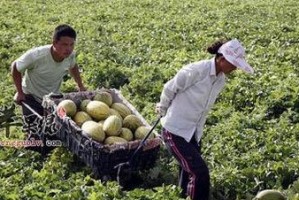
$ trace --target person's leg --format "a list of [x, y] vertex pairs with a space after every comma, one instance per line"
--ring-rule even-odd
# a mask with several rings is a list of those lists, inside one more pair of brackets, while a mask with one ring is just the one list
[[[41, 102], [37, 101], [32, 95], [26, 94], [25, 97], [24, 103], [26, 103], [28, 105], [35, 111], [40, 115], [43, 116], [44, 109], [43, 108], [41, 104]], [[33, 112], [29, 110], [26, 106], [22, 105], [23, 116], [24, 115], [30, 115], [34, 114]]]
[[164, 129], [163, 130], [162, 135], [165, 142], [168, 147], [180, 164], [183, 170], [189, 174], [189, 179], [187, 187], [187, 195], [191, 197], [191, 199], [196, 200], [200, 199], [201, 200], [206, 200], [209, 198], [210, 180], [209, 171], [206, 165], [199, 152], [199, 146], [194, 144], [194, 142], [188, 143], [184, 138], [176, 136]]
[[210, 179], [209, 170], [204, 160], [202, 159], [201, 154], [201, 140], [198, 144], [194, 137], [190, 142], [192, 145], [193, 143], [194, 148], [198, 153], [200, 156], [200, 161], [198, 165], [199, 166], [198, 171], [196, 168], [197, 164], [195, 164], [193, 170], [192, 170], [196, 176], [195, 181], [195, 194], [194, 199], [209, 199], [210, 191]]
[[181, 196], [184, 198], [188, 197], [187, 196], [187, 187], [189, 180], [189, 173], [184, 170], [180, 165], [179, 168], [179, 176], [178, 185], [182, 190]]
[[[43, 119], [39, 119], [38, 116], [25, 106], [22, 103], [22, 107], [24, 128], [27, 133], [31, 135], [34, 134], [38, 134], [38, 132], [40, 128], [40, 124], [42, 120]], [[31, 95], [25, 95], [25, 98], [24, 103], [26, 104], [30, 107], [37, 113], [41, 116], [43, 116], [43, 108], [41, 104]]]
[[[186, 198], [187, 196], [187, 187], [189, 180], [189, 174], [182, 169], [181, 165], [179, 165], [178, 168], [179, 175], [178, 176], [178, 186], [182, 189], [181, 196], [182, 198]], [[169, 153], [173, 155], [173, 152], [171, 148], [169, 143], [168, 142], [169, 138], [168, 140], [167, 134], [165, 134], [163, 133], [168, 131], [167, 130], [163, 128], [161, 134], [162, 137], [165, 143], [165, 145]]]
[[[45, 145], [40, 142], [42, 142], [41, 137], [41, 133], [42, 119], [41, 119], [34, 113], [29, 109], [26, 106], [22, 105], [23, 119], [23, 129], [26, 134], [25, 138], [27, 141], [28, 146], [24, 148], [36, 151], [41, 152], [41, 146], [38, 145]], [[37, 113], [41, 116], [43, 116], [44, 109], [43, 108], [40, 102], [39, 102], [31, 95], [27, 95], [26, 94], [24, 103], [25, 103], [29, 106]]]

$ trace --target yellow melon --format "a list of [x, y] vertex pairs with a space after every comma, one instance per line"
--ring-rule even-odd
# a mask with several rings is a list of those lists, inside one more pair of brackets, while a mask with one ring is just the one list
[[134, 136], [132, 131], [130, 129], [126, 128], [123, 127], [121, 130], [121, 132], [119, 136], [119, 137], [123, 138], [128, 141], [132, 141]]
[[86, 108], [88, 103], [92, 100], [89, 99], [85, 99], [81, 101], [80, 105], [80, 109], [81, 111], [85, 111], [86, 113], [87, 109]]
[[101, 121], [97, 122], [103, 126], [105, 120], [99, 120]]
[[91, 100], [87, 105], [86, 110], [89, 115], [93, 118], [97, 120], [97, 121], [105, 119], [109, 116], [109, 113], [110, 109], [108, 105], [102, 102], [94, 100]]
[[83, 123], [81, 129], [83, 130], [82, 134], [87, 136], [90, 137], [95, 140], [99, 142], [103, 142], [104, 141], [106, 136], [104, 131], [102, 125], [96, 122], [92, 121], [87, 121]]
[[109, 115], [115, 115], [121, 118], [123, 117], [119, 114], [119, 112], [112, 108], [110, 108], [110, 112]]
[[92, 120], [92, 119], [86, 112], [82, 111], [78, 111], [74, 116], [73, 119], [76, 123], [77, 125], [81, 127], [82, 124], [86, 121]]
[[120, 134], [122, 126], [122, 118], [119, 117], [115, 115], [113, 115], [109, 116], [104, 122], [103, 125], [103, 129], [108, 136], [118, 136]]
[[131, 114], [132, 113], [130, 109], [124, 104], [119, 102], [115, 102], [117, 103], [113, 103], [111, 106], [111, 108], [115, 109], [122, 117], [124, 119], [126, 116]]
[[66, 113], [67, 116], [72, 117], [74, 116], [77, 111], [77, 107], [75, 103], [73, 103], [75, 102], [69, 99], [64, 99], [66, 100], [63, 100], [59, 103], [57, 107], [58, 109], [63, 108], [63, 109]]
[[134, 132], [138, 127], [143, 125], [142, 121], [137, 116], [133, 114], [129, 114], [131, 115], [128, 115], [124, 118], [123, 123], [123, 127], [124, 127], [128, 128]]
[[[150, 128], [145, 126], [142, 126], [138, 127], [134, 133], [134, 136], [136, 140], [141, 140], [147, 135], [150, 130]], [[149, 137], [148, 138], [150, 139], [155, 137], [154, 134], [155, 133], [151, 133]]]
[[116, 136], [109, 136], [105, 139], [104, 143], [107, 144], [111, 145], [115, 144], [118, 144], [127, 143], [127, 140], [124, 139], [120, 137]]
[[268, 189], [260, 191], [254, 199], [255, 200], [286, 200], [286, 198], [280, 191], [271, 189]]
[[112, 95], [108, 92], [104, 91], [100, 91], [96, 92], [96, 93], [93, 99], [94, 100], [95, 100], [103, 102], [109, 106], [111, 106], [113, 101]]

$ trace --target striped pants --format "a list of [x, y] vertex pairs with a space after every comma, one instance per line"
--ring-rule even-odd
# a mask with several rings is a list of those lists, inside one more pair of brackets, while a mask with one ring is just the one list
[[166, 146], [173, 156], [176, 158], [180, 165], [180, 170], [179, 186], [182, 188], [183, 196], [187, 195], [193, 200], [208, 200], [210, 191], [210, 177], [208, 168], [205, 162], [201, 156], [200, 149], [199, 145], [194, 138], [189, 142], [188, 142], [183, 138], [175, 135], [163, 128], [162, 132], [162, 136]]

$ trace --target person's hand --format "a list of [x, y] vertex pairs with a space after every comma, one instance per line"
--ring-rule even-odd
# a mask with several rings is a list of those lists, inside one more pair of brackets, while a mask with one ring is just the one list
[[87, 90], [83, 84], [82, 86], [80, 86], [78, 87], [78, 91], [87, 91]]
[[14, 102], [15, 102], [20, 105], [21, 105], [21, 102], [25, 100], [25, 96], [24, 93], [21, 93], [17, 92], [14, 96], [13, 100], [14, 98]]
[[166, 107], [161, 106], [161, 104], [159, 103], [157, 103], [155, 108], [155, 112], [161, 116], [162, 117], [166, 115], [167, 109]]

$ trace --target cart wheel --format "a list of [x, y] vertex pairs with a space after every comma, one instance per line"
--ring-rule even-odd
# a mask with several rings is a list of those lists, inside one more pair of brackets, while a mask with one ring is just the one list
[[103, 175], [105, 176], [102, 176], [101, 180], [105, 182], [113, 180], [111, 178], [111, 176], [107, 175]]
[[125, 190], [129, 187], [130, 187], [132, 180], [132, 169], [130, 165], [122, 165], [118, 167], [116, 179], [117, 179], [117, 181], [122, 188], [122, 189], [126, 189]]

